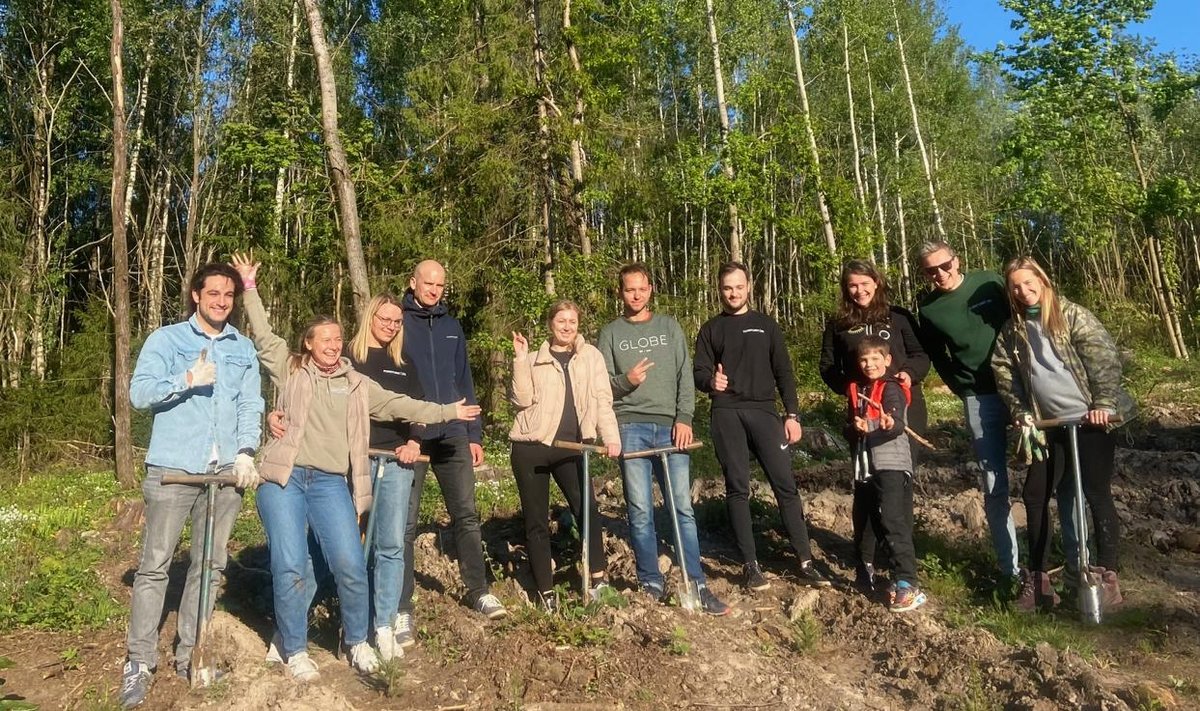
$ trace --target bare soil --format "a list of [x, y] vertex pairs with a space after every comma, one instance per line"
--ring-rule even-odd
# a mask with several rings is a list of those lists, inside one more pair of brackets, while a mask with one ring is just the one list
[[[611, 572], [630, 602], [623, 608], [605, 607], [580, 622], [550, 618], [529, 608], [523, 591], [529, 584], [520, 519], [508, 514], [484, 521], [485, 545], [500, 579], [495, 588], [514, 614], [491, 624], [458, 603], [463, 592], [444, 521], [421, 534], [418, 553], [418, 644], [388, 677], [363, 678], [334, 656], [336, 618], [322, 606], [314, 623], [312, 651], [322, 671], [320, 682], [298, 686], [279, 668], [262, 661], [271, 627], [265, 552], [257, 547], [236, 552], [213, 628], [219, 660], [229, 674], [211, 689], [192, 691], [169, 671], [175, 614], [168, 614], [161, 639], [161, 663], [147, 709], [661, 709], [1077, 709], [1200, 708], [1200, 441], [1200, 416], [1160, 407], [1129, 428], [1118, 452], [1115, 494], [1124, 527], [1122, 582], [1128, 599], [1124, 609], [1099, 629], [1084, 629], [1069, 606], [1055, 613], [1054, 624], [1093, 642], [1088, 650], [1004, 641], [970, 616], [971, 604], [952, 604], [936, 597], [915, 613], [899, 615], [851, 588], [849, 475], [845, 462], [797, 466], [817, 556], [835, 580], [835, 587], [815, 592], [798, 585], [767, 487], [757, 489], [761, 558], [772, 579], [770, 591], [751, 595], [738, 586], [740, 568], [725, 520], [721, 484], [699, 481], [693, 489], [709, 586], [735, 609], [729, 617], [711, 618], [645, 602], [630, 590], [635, 577], [618, 481], [597, 487]], [[85, 635], [27, 631], [0, 636], [0, 653], [17, 663], [3, 674], [3, 692], [47, 709], [113, 708], [124, 650], [123, 627], [118, 624]], [[940, 556], [976, 560], [985, 548], [986, 523], [961, 432], [950, 428], [932, 433], [941, 448], [923, 464], [918, 479], [919, 555], [936, 546]], [[101, 574], [115, 597], [127, 603], [138, 541], [133, 533], [115, 529], [100, 533], [110, 551]], [[989, 565], [972, 562], [967, 569], [979, 609], [991, 609]], [[562, 581], [573, 584], [574, 539], [561, 530], [556, 542]], [[1018, 526], [1025, 524], [1018, 496], [1013, 497]], [[666, 545], [660, 563], [671, 565]]]

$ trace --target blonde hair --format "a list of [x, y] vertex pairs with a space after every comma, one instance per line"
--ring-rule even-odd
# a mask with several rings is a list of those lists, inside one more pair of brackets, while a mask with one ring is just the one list
[[306, 348], [306, 343], [314, 334], [317, 328], [327, 325], [335, 325], [340, 327], [340, 323], [333, 317], [326, 315], [319, 315], [314, 317], [307, 322], [298, 340], [298, 346], [295, 352], [291, 353], [288, 360], [288, 372], [292, 373], [298, 370], [311, 359], [311, 352]]
[[1016, 301], [1010, 282], [1011, 275], [1017, 270], [1030, 270], [1042, 283], [1043, 289], [1040, 303], [1042, 324], [1047, 335], [1053, 338], [1066, 333], [1066, 324], [1062, 311], [1061, 302], [1051, 279], [1038, 262], [1028, 255], [1012, 259], [1005, 267], [1004, 274], [1007, 294], [1013, 318], [1019, 323], [1026, 321], [1026, 306]]
[[403, 307], [402, 302], [389, 292], [384, 292], [377, 295], [370, 300], [359, 319], [356, 332], [350, 342], [349, 351], [355, 363], [365, 363], [370, 345], [371, 331], [371, 321], [377, 314], [380, 308], [385, 305], [394, 305], [401, 309], [402, 314], [400, 323], [393, 339], [386, 347], [386, 351], [395, 365], [403, 365], [402, 353], [404, 332], [403, 325]]

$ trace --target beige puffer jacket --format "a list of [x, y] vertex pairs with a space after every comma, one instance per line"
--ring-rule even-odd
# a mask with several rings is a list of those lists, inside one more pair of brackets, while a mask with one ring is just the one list
[[[551, 445], [558, 428], [565, 401], [565, 381], [562, 367], [550, 352], [550, 342], [544, 341], [538, 351], [514, 360], [510, 394], [510, 400], [518, 411], [509, 436], [512, 441], [535, 442]], [[586, 440], [599, 436], [605, 444], [621, 442], [613, 407], [613, 399], [607, 368], [601, 352], [578, 335], [574, 347], [574, 354], [568, 363], [574, 402], [582, 436]]]

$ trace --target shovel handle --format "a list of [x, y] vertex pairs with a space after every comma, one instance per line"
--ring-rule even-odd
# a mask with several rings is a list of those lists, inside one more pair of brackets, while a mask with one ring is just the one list
[[689, 451], [697, 449], [703, 446], [703, 442], [695, 440], [683, 448], [672, 445], [631, 452], [622, 454], [620, 458], [627, 459], [633, 459], [659, 455], [665, 453], [669, 454], [672, 453]]
[[563, 449], [600, 454], [606, 454], [607, 450], [606, 446], [554, 439], [552, 445], [553, 447]]
[[[386, 459], [396, 459], [395, 451], [386, 449], [370, 448], [368, 451], [368, 456]], [[414, 462], [425, 463], [429, 463], [430, 459], [428, 455], [418, 455]]]
[[[1040, 429], [1047, 429], [1057, 427], [1072, 425], [1080, 425], [1087, 424], [1080, 418], [1052, 418], [1048, 419], [1034, 420], [1034, 426]], [[1108, 422], [1111, 424], [1118, 424], [1122, 422], [1122, 418], [1118, 415], [1110, 415]]]
[[199, 486], [205, 486], [210, 484], [214, 484], [220, 486], [235, 486], [237, 482], [237, 477], [233, 474], [199, 475], [184, 474], [164, 474], [161, 479], [161, 485], [173, 484]]

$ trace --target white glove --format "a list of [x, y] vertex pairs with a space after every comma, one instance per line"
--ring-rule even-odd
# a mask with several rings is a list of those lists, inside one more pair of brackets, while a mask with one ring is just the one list
[[190, 388], [198, 388], [211, 385], [216, 381], [216, 367], [215, 363], [207, 360], [207, 349], [202, 349], [198, 358], [187, 371], [187, 379]]
[[260, 479], [252, 456], [246, 453], [240, 453], [236, 455], [234, 463], [234, 472], [237, 479], [236, 487], [245, 490], [253, 490], [258, 486]]

